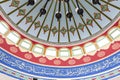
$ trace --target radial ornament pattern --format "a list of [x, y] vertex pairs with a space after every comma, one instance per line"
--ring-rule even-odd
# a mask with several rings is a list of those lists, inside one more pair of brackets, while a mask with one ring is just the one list
[[0, 0], [0, 73], [22, 80], [56, 80], [60, 79], [67, 80], [71, 79], [78, 80], [107, 80], [112, 77], [116, 76], [120, 74], [120, 0]]
[[119, 5], [120, 7], [119, 1], [113, 0], [34, 0], [4, 0], [0, 2], [2, 10], [5, 12], [7, 17], [14, 23], [15, 27], [16, 28], [22, 32], [28, 35], [35, 40], [39, 41], [39, 42], [51, 44], [56, 45], [68, 45], [74, 43], [78, 44], [81, 42], [96, 36], [96, 34], [99, 34], [106, 29], [111, 22], [115, 20], [115, 19], [119, 14], [119, 9], [120, 11]]

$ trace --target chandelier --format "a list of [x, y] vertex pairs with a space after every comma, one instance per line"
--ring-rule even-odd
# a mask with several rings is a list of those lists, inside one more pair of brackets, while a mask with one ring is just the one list
[[[59, 21], [61, 18], [63, 14], [61, 12], [61, 1], [64, 1], [67, 5], [67, 11], [66, 16], [71, 22], [71, 19], [73, 15], [70, 8], [70, 3], [69, 5], [70, 0], [58, 0], [59, 2], [58, 9], [55, 15], [56, 19]], [[84, 11], [79, 5], [79, 3], [80, 5], [79, 0], [75, 0], [77, 8], [75, 9], [77, 10], [75, 10], [78, 15], [83, 16]], [[47, 11], [46, 12], [46, 7], [50, 0], [46, 0], [46, 2], [42, 8], [40, 9], [39, 14], [40, 16], [45, 15]], [[31, 5], [32, 6], [35, 4], [36, 0], [28, 0], [27, 6]], [[102, 4], [98, 1], [100, 0], [92, 0], [93, 5], [94, 4], [98, 4], [100, 5]]]

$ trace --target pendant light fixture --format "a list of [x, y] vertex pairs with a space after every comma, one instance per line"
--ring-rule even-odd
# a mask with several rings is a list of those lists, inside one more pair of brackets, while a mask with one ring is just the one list
[[[57, 13], [56, 11], [55, 16], [58, 22], [60, 20], [62, 16], [61, 9], [61, 2], [64, 1], [66, 3], [67, 7], [66, 17], [70, 20], [68, 21], [71, 21], [71, 18], [74, 16], [71, 11], [70, 6], [70, 0], [58, 0], [59, 3]], [[78, 15], [83, 16], [84, 12], [84, 10], [80, 7], [79, 2], [79, 0], [75, 0], [77, 8], [75, 10]], [[41, 8], [39, 13], [40, 17], [43, 15], [45, 15], [47, 11], [46, 12], [46, 7], [48, 3], [50, 0], [46, 0], [46, 1], [43, 7]], [[35, 4], [36, 0], [28, 0], [28, 2], [27, 6], [31, 5], [32, 6]], [[100, 0], [92, 0], [93, 5], [94, 4], [98, 4], [100, 5], [102, 4], [98, 1]]]
[[61, 0], [59, 0], [59, 5], [58, 10], [55, 15], [55, 17], [57, 18], [58, 22], [62, 16], [61, 11]]

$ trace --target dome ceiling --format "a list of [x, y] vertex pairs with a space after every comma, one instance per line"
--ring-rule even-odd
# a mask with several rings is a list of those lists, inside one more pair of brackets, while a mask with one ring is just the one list
[[1, 7], [4, 12], [9, 19], [15, 25], [15, 29], [16, 28], [25, 34], [26, 34], [38, 41], [44, 43], [53, 44], [53, 45], [57, 44], [57, 46], [60, 45], [78, 44], [81, 42], [93, 37], [97, 35], [95, 34], [99, 34], [103, 31], [109, 26], [110, 22], [114, 21], [116, 16], [118, 16], [120, 8], [119, 7], [120, 5], [118, 1], [110, 0], [65, 0], [67, 1], [59, 0], [27, 0], [8, 0], [1, 2]]
[[44, 80], [48, 79], [53, 80], [59, 79], [90, 80], [107, 80], [107, 79], [120, 74], [120, 16], [120, 0], [0, 0], [0, 72], [11, 75], [19, 79], [36, 80]]

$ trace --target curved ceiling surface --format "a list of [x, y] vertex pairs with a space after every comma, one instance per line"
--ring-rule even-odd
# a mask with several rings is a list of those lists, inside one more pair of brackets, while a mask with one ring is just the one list
[[61, 79], [90, 80], [105, 80], [120, 74], [120, 0], [0, 0], [0, 72], [9, 75], [18, 79], [33, 80], [40, 80], [49, 79], [53, 80], [57, 79]]
[[[53, 45], [58, 44], [57, 46], [61, 45], [65, 45], [74, 43], [78, 44], [82, 41], [86, 41], [84, 40], [87, 39], [91, 38], [95, 36], [95, 34], [99, 34], [103, 31], [108, 27], [109, 27], [109, 24], [115, 20], [116, 16], [120, 15], [119, 14], [119, 5], [120, 7], [119, 1], [114, 1], [102, 0], [97, 2], [99, 3], [89, 0], [71, 0], [67, 2], [60, 0], [61, 1], [57, 0], [36, 0], [34, 4], [28, 4], [27, 1], [21, 0], [8, 0], [1, 4], [1, 7], [5, 13], [8, 18], [9, 16], [9, 20], [11, 20], [17, 29], [28, 35], [38, 41], [43, 43], [49, 43], [47, 44], [53, 43]], [[42, 8], [47, 13], [43, 13], [44, 11], [42, 13]], [[71, 15], [67, 16], [67, 13], [71, 13]]]

